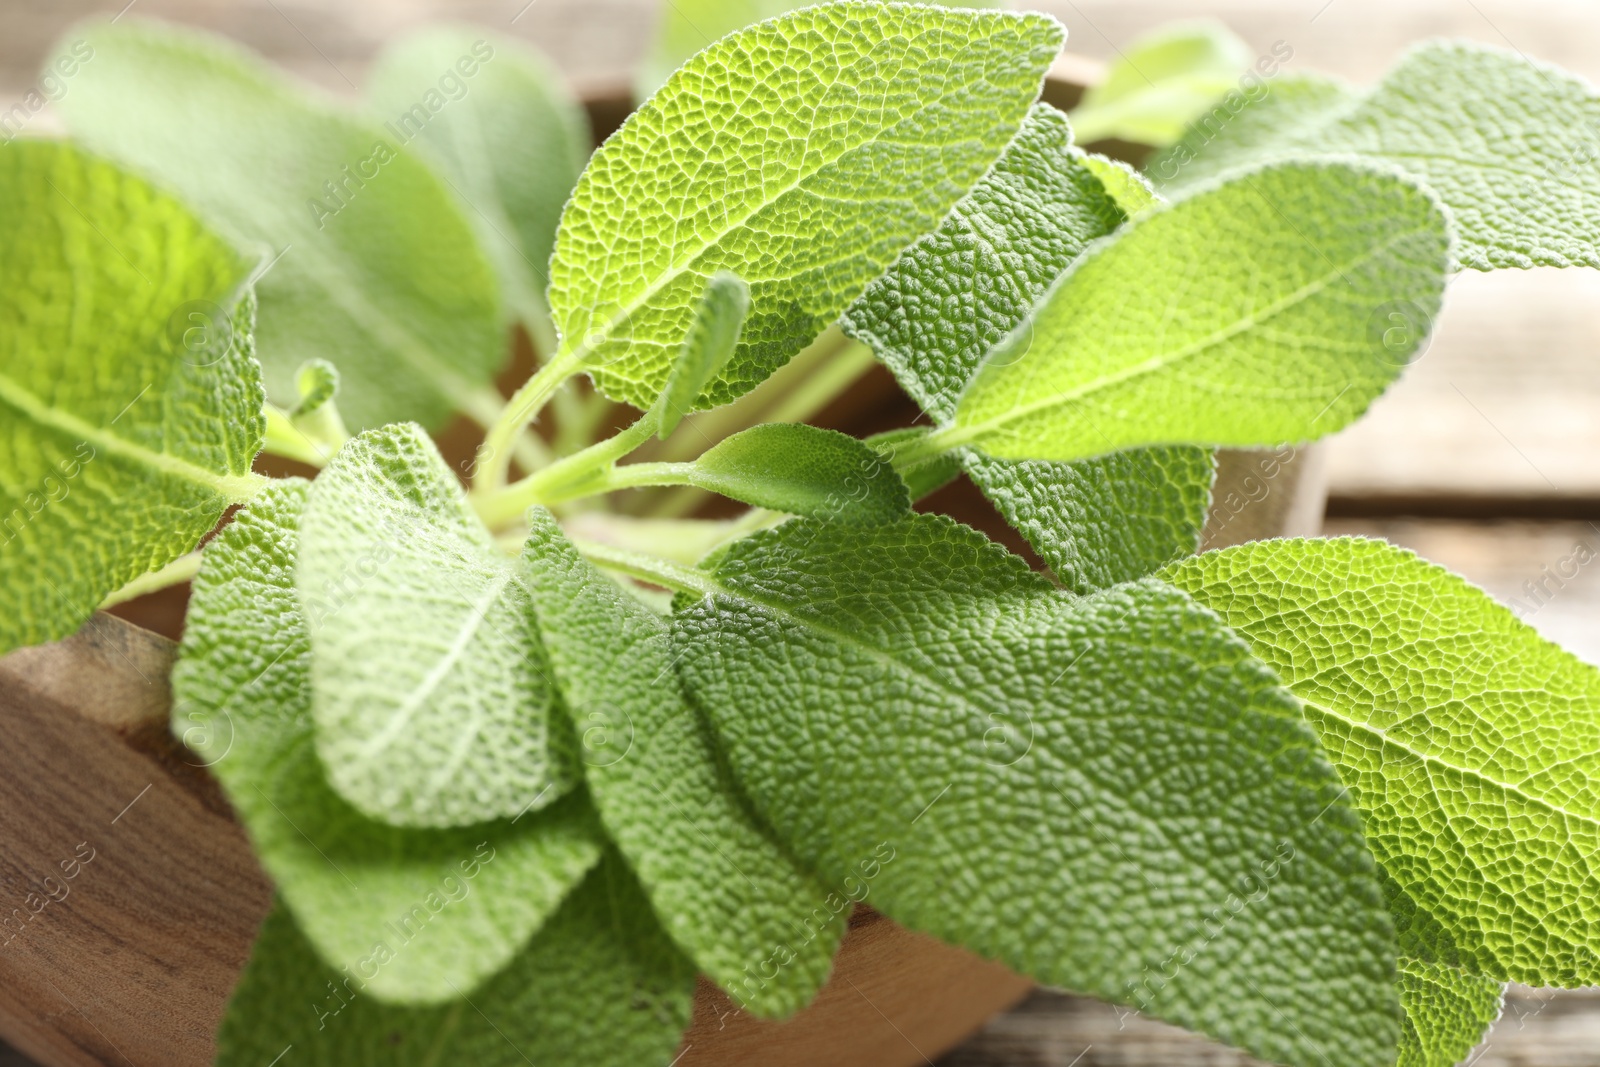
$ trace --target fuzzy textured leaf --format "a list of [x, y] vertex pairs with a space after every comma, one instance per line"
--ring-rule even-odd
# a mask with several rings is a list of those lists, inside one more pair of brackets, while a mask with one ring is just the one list
[[706, 279], [723, 269], [747, 280], [753, 309], [730, 365], [700, 400], [702, 408], [726, 402], [749, 390], [821, 333], [909, 242], [931, 229], [998, 158], [1023, 119], [1065, 34], [1058, 22], [1041, 15], [970, 11], [858, 0], [809, 8], [728, 36], [693, 58], [594, 155], [564, 213], [552, 263], [550, 299], [564, 349], [581, 361], [606, 393], [646, 410], [660, 392], [686, 334]]
[[742, 279], [727, 273], [718, 273], [708, 281], [690, 328], [655, 408], [658, 413], [658, 438], [665, 439], [693, 406], [703, 390], [721, 371], [733, 354], [750, 308], [749, 288]]
[[578, 780], [575, 756], [516, 562], [497, 552], [491, 535], [466, 503], [457, 481], [419, 426], [400, 425], [365, 433], [346, 445], [314, 483], [302, 520], [301, 558], [296, 580], [310, 631], [317, 748], [335, 788], [356, 807], [373, 818], [409, 827], [451, 827], [518, 815], [551, 803]]
[[1468, 582], [1385, 542], [1337, 539], [1258, 542], [1197, 557], [1165, 570], [1162, 576], [1219, 613], [1296, 694], [1365, 817], [1369, 844], [1383, 869], [1404, 952], [1493, 978], [1545, 987], [1600, 983], [1600, 868], [1600, 671], [1550, 643]]
[[1358, 822], [1294, 700], [1213, 615], [1151, 578], [1083, 599], [1061, 592], [982, 536], [941, 516], [862, 530], [798, 520], [731, 545], [704, 574], [700, 596], [680, 595], [677, 627], [680, 673], [716, 728], [739, 780], [770, 825], [823, 878], [865, 880], [873, 907], [898, 920], [1045, 981], [1125, 1003], [1289, 1064], [1391, 1062], [1399, 1033], [1392, 930]]
[[173, 733], [188, 742], [222, 783], [259, 856], [305, 936], [329, 965], [369, 977], [365, 992], [381, 1000], [428, 1004], [457, 998], [506, 965], [600, 857], [603, 837], [581, 792], [542, 813], [452, 830], [401, 829], [371, 820], [340, 798], [327, 782], [314, 748], [309, 634], [295, 588], [299, 520], [309, 485], [297, 481], [273, 486], [237, 516], [208, 546], [191, 598], [174, 678]]
[[690, 484], [760, 507], [843, 523], [862, 524], [889, 522], [905, 515], [911, 507], [907, 488], [880, 451], [846, 434], [803, 424], [774, 423], [755, 426], [728, 437], [707, 451], [691, 466]]
[[217, 1067], [263, 1067], [278, 1057], [293, 1067], [350, 1067], [355, 1064], [412, 1067], [459, 1064], [477, 1067], [524, 1067], [528, 1064], [582, 1064], [597, 1067], [667, 1067], [690, 1019], [695, 979], [694, 968], [663, 934], [626, 865], [612, 852], [579, 886], [524, 951], [481, 989], [454, 1003], [426, 1009], [389, 1007], [359, 994], [361, 982], [323, 964], [281, 905], [268, 916], [223, 1020], [218, 1039]]
[[673, 664], [669, 625], [585, 562], [546, 513], [535, 513], [524, 560], [538, 620], [575, 726], [585, 740], [586, 776], [605, 825], [639, 876], [667, 932], [710, 978], [756, 1015], [789, 1015], [809, 1003], [828, 976], [848, 910], [829, 907], [829, 890], [796, 866], [749, 814], [720, 758], [707, 724], [681, 692]]
[[1316, 140], [1316, 132], [1353, 106], [1359, 95], [1342, 81], [1322, 75], [1282, 73], [1268, 84], [1265, 91], [1246, 95], [1217, 106], [1195, 120], [1179, 142], [1156, 154], [1145, 166], [1147, 176], [1169, 194], [1217, 179], [1232, 169], [1274, 158], [1283, 146]]
[[1131, 217], [1162, 201], [1148, 180], [1128, 164], [1096, 153], [1084, 153], [1081, 160], [1083, 166], [1095, 175], [1126, 216]]
[[1209, 508], [1215, 465], [1212, 453], [1205, 449], [1177, 446], [1130, 450], [1072, 464], [994, 460], [970, 451], [963, 456], [964, 469], [1011, 525], [1018, 530], [1068, 589], [1085, 594], [1149, 575], [1174, 560], [1196, 552]]
[[497, 271], [509, 309], [521, 319], [548, 353], [554, 343], [545, 296], [549, 262], [561, 213], [592, 147], [589, 123], [560, 76], [543, 56], [514, 40], [475, 26], [433, 26], [402, 39], [379, 55], [366, 93], [374, 112], [397, 142], [415, 146], [465, 204], [465, 213]]
[[1223, 25], [1209, 20], [1168, 25], [1142, 37], [1120, 51], [1101, 82], [1089, 87], [1072, 115], [1073, 125], [1084, 142], [1115, 138], [1156, 146], [1169, 144], [1182, 136], [1188, 123], [1239, 83], [1242, 74], [1253, 60], [1245, 42]]
[[[1462, 42], [1431, 42], [1412, 50], [1373, 90], [1343, 106], [1330, 91], [1323, 107], [1273, 108], [1272, 121], [1296, 120], [1270, 138], [1250, 138], [1207, 147], [1203, 154], [1216, 157], [1207, 167], [1243, 165], [1291, 156], [1356, 155], [1392, 163], [1426, 183], [1450, 209], [1457, 229], [1459, 265], [1476, 269], [1600, 266], [1600, 171], [1592, 131], [1600, 121], [1600, 93], [1579, 77], [1507, 50]], [[1188, 182], [1204, 170], [1185, 167], [1178, 176]], [[1160, 160], [1151, 172], [1164, 179]]]
[[1348, 425], [1393, 381], [1421, 339], [1420, 333], [1392, 343], [1381, 327], [1389, 310], [1403, 307], [1415, 321], [1430, 323], [1437, 314], [1450, 256], [1446, 216], [1430, 193], [1395, 174], [1346, 163], [1282, 163], [1146, 213], [1096, 250], [1079, 259], [1028, 319], [995, 348], [961, 399], [949, 443], [973, 445], [996, 458], [1070, 460], [1139, 445], [1181, 443], [1253, 448], [1318, 437]]
[[220, 38], [131, 19], [78, 26], [68, 37], [92, 45], [95, 58], [72, 79], [72, 90], [57, 104], [75, 138], [171, 187], [234, 243], [275, 261], [257, 283], [262, 315], [256, 340], [268, 390], [285, 408], [293, 404], [295, 371], [307, 357], [327, 357], [344, 373], [343, 413], [357, 429], [407, 418], [438, 426], [456, 409], [471, 406], [504, 360], [505, 348], [493, 273], [448, 189], [422, 163], [403, 153], [390, 134], [305, 92], [259, 59]]
[[252, 356], [253, 301], [244, 285], [250, 264], [204, 227], [185, 207], [142, 181], [66, 144], [19, 139], [0, 157], [0, 394], [0, 580], [7, 591], [7, 608], [0, 616], [0, 652], [65, 637], [87, 620], [104, 597], [141, 574], [161, 567], [194, 547], [229, 507], [248, 498], [260, 485], [249, 469], [265, 433], [259, 370]]
[[1409, 959], [1401, 961], [1399, 985], [1401, 1004], [1405, 1014], [1399, 1056], [1396, 1067], [1452, 1067], [1464, 1061], [1501, 1014], [1503, 1002], [1503, 985], [1498, 981], [1439, 964], [1428, 964]]

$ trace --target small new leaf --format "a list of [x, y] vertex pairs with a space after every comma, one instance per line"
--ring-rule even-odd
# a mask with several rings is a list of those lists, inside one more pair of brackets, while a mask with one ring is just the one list
[[274, 485], [243, 510], [208, 546], [194, 587], [173, 679], [173, 733], [189, 744], [221, 782], [265, 867], [307, 940], [330, 967], [362, 976], [364, 994], [392, 1003], [440, 1003], [470, 992], [514, 957], [600, 857], [603, 838], [587, 800], [577, 792], [543, 813], [449, 830], [402, 829], [371, 820], [346, 802], [328, 784], [314, 746], [309, 633], [294, 585], [299, 546], [299, 522], [309, 485], [295, 481]]
[[891, 522], [907, 514], [911, 502], [907, 488], [882, 452], [857, 439], [839, 432], [802, 424], [776, 423], [759, 425], [732, 435], [707, 451], [689, 467], [689, 483], [758, 507], [852, 525]]
[[1320, 437], [1350, 423], [1392, 382], [1423, 337], [1419, 329], [1397, 339], [1380, 326], [1396, 308], [1425, 327], [1437, 314], [1449, 261], [1448, 221], [1433, 195], [1399, 175], [1346, 162], [1279, 164], [1148, 212], [1076, 263], [1027, 319], [994, 349], [960, 400], [948, 444], [969, 444], [996, 458], [1071, 460], [1140, 445], [1171, 443], [1259, 447]]
[[690, 328], [655, 407], [658, 419], [658, 438], [664, 440], [694, 406], [701, 393], [718, 376], [733, 354], [750, 308], [750, 290], [743, 279], [721, 271], [707, 282]]
[[0, 619], [0, 652], [65, 637], [85, 622], [108, 593], [192, 550], [229, 507], [250, 497], [262, 483], [249, 470], [265, 434], [259, 369], [252, 356], [254, 302], [244, 284], [250, 265], [175, 200], [141, 180], [63, 143], [19, 139], [0, 152], [0, 402], [0, 577], [9, 598]]
[[288, 910], [280, 906], [267, 917], [228, 1007], [218, 1037], [217, 1067], [262, 1067], [292, 1048], [283, 1062], [305, 1067], [350, 1067], [354, 1064], [383, 1064], [387, 1067], [435, 1067], [440, 1064], [509, 1067], [535, 1065], [668, 1065], [691, 1016], [695, 970], [660, 929], [625, 862], [610, 852], [525, 949], [480, 989], [452, 1003], [427, 1009], [390, 1007], [367, 997], [361, 976], [331, 968], [318, 959]]
[[330, 362], [320, 359], [311, 359], [302, 364], [296, 375], [296, 384], [299, 400], [289, 414], [292, 419], [301, 419], [321, 411], [338, 396], [340, 380], [337, 368]]
[[1219, 613], [1295, 693], [1364, 815], [1370, 844], [1382, 868], [1405, 954], [1502, 980], [1538, 986], [1573, 986], [1600, 983], [1600, 876], [1586, 859], [1600, 844], [1600, 671], [1561, 650], [1461, 578], [1384, 542], [1338, 539], [1263, 541], [1207, 554], [1176, 564], [1161, 575]]
[[489, 532], [467, 505], [458, 483], [420, 427], [401, 425], [365, 433], [351, 441], [315, 481], [303, 518], [297, 582], [311, 637], [313, 705], [318, 750], [333, 784], [353, 805], [373, 818], [408, 827], [451, 827], [522, 814], [553, 802], [576, 781], [578, 773], [546, 658], [531, 618], [528, 595], [514, 561], [499, 555]]
[[673, 662], [668, 624], [584, 561], [545, 511], [531, 517], [532, 532], [523, 557], [539, 624], [583, 746], [587, 780], [606, 826], [639, 877], [666, 930], [702, 970], [754, 1014], [787, 1016], [808, 1004], [828, 976], [848, 910], [829, 906], [829, 891], [793, 863], [749, 814], [716, 750], [707, 724], [681, 693]]
[[748, 391], [810, 342], [913, 240], [935, 227], [961, 195], [987, 171], [1013, 137], [1063, 40], [1063, 27], [1047, 16], [853, 1], [812, 7], [757, 25], [716, 42], [689, 61], [596, 152], [565, 209], [552, 263], [550, 299], [565, 353], [584, 365], [604, 392], [647, 411], [661, 391], [691, 323], [705, 279], [724, 269], [748, 281], [752, 310], [733, 358], [698, 401], [702, 408], [724, 403]]
[[1152, 578], [1084, 598], [1062, 592], [976, 532], [938, 516], [919, 516], [867, 530], [799, 519], [729, 546], [704, 574], [704, 595], [680, 594], [676, 634], [681, 674], [716, 728], [736, 775], [758, 809], [800, 859], [898, 921], [1054, 984], [1117, 1000], [1290, 1065], [1393, 1062], [1398, 1034], [1394, 935], [1357, 819], [1295, 702], [1213, 614]]

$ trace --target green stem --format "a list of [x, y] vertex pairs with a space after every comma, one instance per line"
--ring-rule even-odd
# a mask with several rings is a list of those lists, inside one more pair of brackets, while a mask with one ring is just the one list
[[103, 610], [161, 590], [192, 580], [200, 570], [202, 555], [198, 550], [177, 558], [163, 567], [139, 576], [105, 598], [98, 607]]
[[647, 413], [616, 435], [557, 461], [505, 488], [487, 492], [475, 487], [472, 500], [481, 517], [492, 528], [513, 520], [533, 505], [563, 500], [606, 490], [605, 484], [616, 461], [631, 453], [653, 435], [657, 421], [654, 415]]
[[293, 424], [285, 412], [273, 405], [269, 404], [265, 407], [266, 429], [263, 451], [269, 454], [303, 463], [321, 469], [338, 449], [325, 443], [317, 442]]
[[505, 486], [516, 440], [533, 421], [557, 389], [580, 370], [579, 359], [570, 354], [559, 354], [532, 376], [507, 403], [488, 429], [481, 453], [482, 458], [474, 477], [474, 488], [491, 491]]
[[897, 472], [905, 472], [939, 459], [945, 455], [969, 443], [971, 435], [964, 432], [962, 428], [952, 426], [939, 429], [925, 435], [908, 440], [895, 446], [891, 457], [891, 464]]
[[720, 587], [700, 570], [611, 546], [577, 540], [575, 544], [581, 554], [603, 568], [643, 581], [677, 591], [706, 596], [718, 591]]

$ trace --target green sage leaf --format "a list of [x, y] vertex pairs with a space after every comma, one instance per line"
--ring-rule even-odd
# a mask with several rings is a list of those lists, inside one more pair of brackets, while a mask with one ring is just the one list
[[458, 483], [420, 427], [401, 425], [364, 433], [346, 446], [315, 481], [303, 516], [298, 586], [311, 637], [313, 706], [317, 747], [333, 785], [352, 805], [373, 818], [408, 827], [451, 827], [524, 814], [555, 801], [579, 778], [574, 755], [516, 563], [497, 552], [491, 535], [466, 503]]
[[658, 438], [665, 439], [694, 406], [696, 400], [732, 357], [750, 307], [749, 289], [742, 279], [724, 272], [713, 276], [707, 283], [689, 331], [654, 409], [658, 412]]
[[323, 357], [337, 364], [345, 377], [342, 411], [356, 430], [406, 418], [437, 426], [460, 408], [484, 414], [482, 396], [506, 356], [493, 274], [449, 191], [423, 164], [399, 150], [402, 139], [314, 97], [254, 56], [217, 37], [132, 19], [79, 26], [70, 36], [87, 42], [96, 52], [58, 104], [70, 130], [92, 148], [173, 188], [237, 246], [264, 253], [272, 262], [256, 284], [262, 308], [257, 343], [268, 390], [285, 408], [293, 404], [295, 371], [307, 357]]
[[590, 152], [589, 123], [560, 76], [542, 56], [515, 40], [475, 26], [433, 26], [401, 39], [378, 56], [366, 94], [375, 113], [398, 143], [414, 146], [465, 204], [465, 213], [497, 272], [510, 310], [527, 325], [545, 354], [555, 349], [546, 298], [548, 266], [562, 209]]
[[1384, 872], [1405, 953], [1498, 980], [1550, 987], [1600, 983], [1600, 926], [1595, 922], [1600, 879], [1587, 859], [1600, 843], [1600, 671], [1556, 647], [1468, 582], [1383, 542], [1339, 539], [1258, 542], [1185, 560], [1162, 574], [1218, 613], [1295, 692], [1365, 818], [1369, 842]]
[[1138, 39], [1119, 52], [1102, 81], [1089, 87], [1071, 117], [1080, 138], [1086, 142], [1114, 138], [1157, 146], [1169, 144], [1182, 136], [1188, 124], [1226, 94], [1239, 89], [1241, 76], [1249, 69], [1253, 59], [1246, 44], [1224, 25], [1209, 20], [1168, 25]]
[[304, 1067], [348, 1067], [352, 1064], [383, 1064], [389, 1067], [431, 1067], [443, 1063], [493, 1067], [524, 1067], [528, 1064], [668, 1065], [691, 1016], [695, 971], [661, 931], [631, 874], [613, 852], [577, 888], [524, 951], [482, 988], [450, 1004], [424, 1009], [386, 1006], [365, 995], [362, 978], [322, 964], [286, 909], [278, 907], [267, 918], [223, 1020], [218, 1038], [217, 1067], [262, 1067], [276, 1057]]
[[638, 875], [667, 932], [704, 972], [749, 1010], [768, 1017], [791, 1014], [810, 1002], [829, 974], [844, 927], [846, 908], [829, 908], [829, 890], [795, 865], [749, 814], [719, 756], [707, 724], [681, 693], [673, 662], [668, 624], [581, 559], [547, 513], [535, 512], [524, 561], [539, 623], [576, 728], [583, 737], [587, 779], [605, 824]]
[[294, 585], [299, 549], [299, 522], [309, 485], [296, 481], [273, 486], [233, 519], [206, 548], [203, 568], [196, 579], [172, 681], [174, 692], [173, 732], [188, 743], [221, 782], [258, 855], [304, 935], [330, 967], [362, 976], [365, 995], [389, 1002], [434, 1003], [456, 999], [508, 964], [600, 857], [603, 838], [586, 799], [578, 792], [540, 813], [450, 830], [402, 829], [371, 820], [342, 799], [327, 782], [313, 742], [310, 636]]
[[1414, 960], [1402, 960], [1400, 969], [1399, 994], [1405, 1016], [1397, 1067], [1455, 1067], [1466, 1059], [1501, 1013], [1503, 1002], [1503, 983], [1438, 964], [1427, 964]]
[[[1279, 164], [1147, 213], [1075, 264], [1029, 318], [997, 346], [961, 398], [948, 444], [972, 445], [997, 458], [1065, 461], [1140, 445], [1171, 443], [1256, 447], [1320, 437], [1351, 422], [1395, 379], [1437, 313], [1448, 267], [1449, 237], [1445, 214], [1430, 193], [1396, 175], [1350, 163]], [[1392, 338], [1387, 315], [1397, 309], [1423, 328]]]
[[647, 410], [661, 391], [690, 325], [706, 279], [725, 269], [750, 285], [752, 310], [732, 361], [699, 400], [702, 408], [724, 403], [749, 390], [821, 333], [909, 242], [934, 227], [966, 189], [983, 175], [1011, 140], [1064, 37], [1059, 23], [1040, 15], [968, 11], [856, 0], [809, 8], [734, 34], [695, 56], [593, 156], [564, 212], [552, 263], [550, 299], [565, 351], [582, 363], [606, 393]]
[[0, 617], [0, 652], [65, 637], [80, 627], [109, 593], [193, 549], [229, 506], [247, 500], [262, 484], [249, 470], [265, 434], [259, 369], [252, 356], [253, 303], [246, 285], [249, 263], [211, 233], [188, 209], [144, 182], [67, 144], [20, 139], [0, 153], [0, 239], [7, 250], [0, 264], [0, 579], [7, 590], [8, 608]]
[[907, 488], [881, 452], [859, 440], [839, 432], [802, 424], [774, 423], [755, 426], [728, 437], [701, 455], [687, 470], [690, 484], [760, 507], [839, 522], [861, 524], [889, 522], [904, 516], [911, 506]]
[[1392, 929], [1359, 824], [1295, 702], [1214, 615], [1151, 578], [1082, 599], [1060, 591], [977, 533], [939, 516], [864, 529], [796, 520], [728, 546], [705, 575], [702, 596], [680, 595], [677, 652], [690, 693], [712, 720], [740, 783], [781, 838], [825, 879], [850, 879], [874, 907], [898, 921], [1000, 961], [1043, 982], [1118, 1000], [1287, 1064], [1392, 1062], [1399, 1031]]

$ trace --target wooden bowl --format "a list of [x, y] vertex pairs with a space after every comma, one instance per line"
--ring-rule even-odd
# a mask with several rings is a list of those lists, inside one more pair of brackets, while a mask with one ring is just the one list
[[[0, 657], [0, 715], [7, 737], [0, 749], [0, 1037], [46, 1067], [201, 1067], [213, 1060], [215, 1030], [273, 892], [218, 786], [168, 731], [173, 641], [115, 616], [100, 614], [70, 639]], [[929, 1062], [1028, 992], [1031, 981], [862, 909], [853, 918], [829, 983], [810, 1008], [779, 1024], [738, 1013], [723, 993], [702, 981], [677, 1067], [834, 1065], [838, 1067], [904, 1067]], [[1286, 533], [1316, 533], [1325, 492], [1314, 452], [1285, 459], [1249, 453], [1223, 454], [1208, 547]], [[871, 375], [816, 421], [860, 434], [910, 422], [916, 412], [884, 372]], [[1027, 549], [974, 489], [958, 482], [929, 502], [1020, 551]], [[1045, 86], [1045, 101], [1070, 108], [1099, 68], [1076, 57], [1064, 57]], [[586, 102], [599, 138], [618, 126], [630, 108], [625, 92], [593, 93]], [[142, 617], [175, 633], [185, 597], [177, 590], [146, 603]]]

